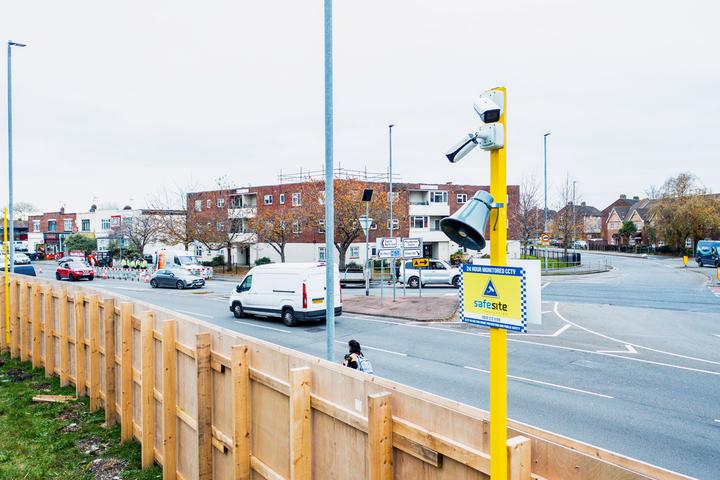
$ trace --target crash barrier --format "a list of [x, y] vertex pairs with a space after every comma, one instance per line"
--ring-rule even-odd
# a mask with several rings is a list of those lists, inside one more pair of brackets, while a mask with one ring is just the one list
[[147, 283], [150, 277], [154, 272], [153, 268], [143, 269], [128, 269], [105, 267], [94, 267], [95, 277], [103, 279], [113, 279]]
[[[213, 325], [172, 311], [85, 286], [12, 276], [10, 283], [10, 343], [6, 345], [4, 323], [0, 332], [0, 349], [45, 370], [46, 376], [58, 374], [62, 385], [74, 384], [78, 397], [89, 396], [90, 410], [104, 408], [107, 425], [119, 422], [123, 442], [134, 438], [141, 443], [142, 467], [147, 468], [155, 462], [163, 466], [164, 479], [329, 479], [388, 480], [393, 478], [447, 480], [489, 478], [489, 422], [487, 412]], [[547, 479], [588, 480], [681, 479], [686, 477], [511, 420], [508, 433], [508, 475], [512, 480]]]

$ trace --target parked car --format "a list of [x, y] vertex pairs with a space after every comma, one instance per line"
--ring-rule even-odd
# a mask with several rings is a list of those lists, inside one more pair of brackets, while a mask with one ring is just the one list
[[702, 240], [697, 242], [696, 251], [696, 261], [699, 267], [702, 267], [706, 265], [720, 267], [720, 241], [716, 240]]
[[[21, 265], [28, 265], [32, 262], [29, 257], [23, 253], [15, 252], [14, 257], [14, 261], [16, 266]], [[5, 258], [4, 254], [0, 253], [0, 267], [4, 267]]]
[[32, 276], [36, 276], [36, 272], [34, 266], [30, 264], [25, 264], [27, 265], [17, 265], [15, 266], [14, 273], [23, 275]]
[[[281, 317], [286, 326], [295, 326], [299, 321], [310, 320], [321, 320], [326, 318], [326, 282], [325, 271], [326, 267], [324, 263], [280, 263], [256, 266], [248, 272], [241, 283], [237, 285], [230, 298], [228, 306], [236, 318], [241, 318], [247, 314], [269, 317]], [[334, 296], [335, 316], [342, 315], [342, 295], [339, 281]], [[335, 276], [339, 279], [339, 273], [336, 266]]]
[[180, 290], [187, 288], [201, 288], [205, 285], [205, 281], [199, 276], [182, 269], [176, 268], [178, 269], [162, 269], [158, 270], [151, 276], [150, 285], [152, 288], [165, 287], [176, 288]]
[[443, 260], [431, 259], [428, 267], [417, 268], [412, 266], [412, 261], [406, 261], [401, 267], [398, 280], [401, 282], [406, 281], [409, 288], [418, 288], [422, 278], [422, 286], [434, 284], [442, 284], [451, 285], [457, 288], [460, 283], [460, 273], [459, 268], [451, 266], [449, 263]]
[[91, 281], [94, 279], [94, 271], [90, 266], [83, 262], [77, 261], [68, 261], [59, 265], [56, 270], [56, 279], [58, 280], [67, 279], [72, 281], [76, 281], [85, 278]]
[[362, 266], [350, 266], [340, 273], [340, 281], [341, 287], [352, 286], [365, 286], [365, 274]]
[[576, 240], [571, 244], [571, 248], [578, 249], [588, 249], [588, 245], [587, 241], [583, 240]]

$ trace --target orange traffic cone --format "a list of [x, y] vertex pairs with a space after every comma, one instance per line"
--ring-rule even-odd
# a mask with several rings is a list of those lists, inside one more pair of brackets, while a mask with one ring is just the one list
[[149, 283], [149, 276], [147, 271], [146, 269], [144, 276], [145, 283]]
[[102, 279], [106, 280], [108, 278], [107, 275], [107, 268], [104, 268], [102, 274]]

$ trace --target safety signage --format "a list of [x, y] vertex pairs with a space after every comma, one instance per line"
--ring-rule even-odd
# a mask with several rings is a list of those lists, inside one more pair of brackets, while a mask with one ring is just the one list
[[415, 259], [421, 257], [422, 257], [422, 251], [421, 249], [413, 248], [404, 248], [403, 251], [403, 258], [410, 259]]
[[402, 249], [398, 248], [387, 248], [385, 249], [380, 249], [376, 252], [378, 253], [378, 258], [401, 258], [402, 254]]
[[527, 281], [525, 269], [521, 267], [463, 264], [461, 268], [461, 280], [460, 293], [461, 321], [476, 324], [519, 332], [527, 333]]
[[378, 250], [385, 249], [394, 249], [401, 248], [400, 238], [396, 237], [391, 238], [389, 237], [384, 237], [380, 238], [377, 238], [376, 243], [376, 247]]
[[540, 235], [541, 244], [546, 246], [550, 244], [550, 237], [549, 233], [545, 232]]
[[422, 249], [423, 244], [423, 240], [420, 238], [403, 238], [402, 241], [402, 245], [404, 249]]
[[427, 258], [416, 258], [412, 260], [412, 266], [416, 268], [428, 267], [429, 265], [429, 259]]

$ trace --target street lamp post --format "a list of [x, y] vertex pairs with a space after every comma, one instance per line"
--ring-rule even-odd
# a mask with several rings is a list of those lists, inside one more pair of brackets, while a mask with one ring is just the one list
[[335, 285], [334, 280], [334, 176], [333, 153], [333, 74], [332, 51], [332, 0], [324, 0], [324, 99], [325, 121], [325, 221], [326, 225], [325, 234], [326, 269], [326, 359], [334, 362], [335, 315], [334, 296]]
[[364, 231], [366, 239], [365, 252], [365, 295], [369, 297], [369, 284], [372, 271], [370, 266], [369, 249], [369, 230], [373, 220], [369, 216], [369, 204], [371, 200], [373, 192], [373, 189], [364, 189], [362, 197], [362, 201], [366, 203], [366, 214], [363, 220], [361, 218], [361, 225]]
[[[390, 238], [392, 238], [394, 229], [393, 220], [393, 181], [392, 158], [392, 129], [395, 125], [393, 124], [388, 125], [389, 153], [389, 215], [390, 221], [389, 225], [390, 233]], [[396, 302], [396, 284], [397, 280], [395, 276], [395, 259], [391, 258], [391, 266], [390, 279], [393, 285], [393, 301]]]
[[576, 188], [576, 180], [573, 180], [572, 201], [573, 226], [572, 234], [573, 248], [573, 253], [575, 253], [576, 249], [575, 243], [576, 239], [576, 194], [575, 196]]
[[[544, 226], [543, 233], [548, 233], [548, 224], [547, 187], [547, 137], [552, 134], [548, 132], [543, 135], [544, 151]], [[545, 251], [545, 269], [547, 272], [547, 251]]]
[[13, 203], [13, 171], [12, 128], [12, 68], [11, 55], [12, 47], [24, 47], [27, 45], [11, 41], [8, 41], [7, 53], [8, 69], [7, 67], [8, 77], [8, 101], [7, 105], [8, 111], [8, 183], [9, 202], [8, 206], [9, 210], [9, 254], [10, 272], [14, 272], [14, 255], [15, 251], [14, 244], [15, 236], [14, 238]]

